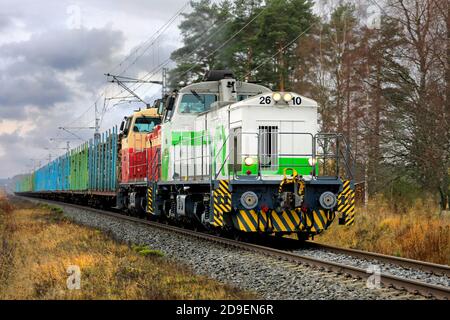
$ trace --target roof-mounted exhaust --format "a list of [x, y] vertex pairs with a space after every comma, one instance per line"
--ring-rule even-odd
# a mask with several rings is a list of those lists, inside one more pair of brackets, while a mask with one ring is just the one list
[[234, 79], [234, 74], [232, 71], [228, 70], [211, 70], [205, 75], [204, 80], [205, 81], [219, 81], [225, 79]]

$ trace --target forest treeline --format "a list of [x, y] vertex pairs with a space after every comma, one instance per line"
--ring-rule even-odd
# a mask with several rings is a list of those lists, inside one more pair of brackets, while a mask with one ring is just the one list
[[246, 0], [224, 1], [197, 0], [192, 2], [193, 10], [185, 15], [180, 27], [184, 45], [171, 55], [177, 66], [170, 73], [170, 80], [173, 87], [180, 81], [196, 82], [202, 79], [206, 71], [213, 69], [231, 69], [239, 80], [259, 82], [274, 89], [294, 91], [319, 101], [322, 130], [342, 133], [350, 141], [357, 160], [358, 181], [365, 181], [369, 196], [384, 192], [392, 200], [411, 201], [418, 197], [435, 197], [443, 209], [447, 208], [450, 190], [450, 7], [447, 0], [388, 0], [346, 1], [270, 0], [262, 1]]

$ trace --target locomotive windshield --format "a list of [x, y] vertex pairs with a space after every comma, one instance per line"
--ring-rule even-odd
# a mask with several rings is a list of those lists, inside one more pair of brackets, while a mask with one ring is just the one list
[[184, 94], [180, 103], [179, 110], [180, 113], [187, 114], [201, 113], [210, 110], [211, 104], [217, 101], [217, 96], [213, 94], [199, 94], [194, 91], [193, 90], [192, 94]]
[[144, 117], [137, 117], [134, 126], [133, 131], [139, 133], [148, 133], [152, 132], [155, 126], [159, 125], [162, 121], [158, 118]]

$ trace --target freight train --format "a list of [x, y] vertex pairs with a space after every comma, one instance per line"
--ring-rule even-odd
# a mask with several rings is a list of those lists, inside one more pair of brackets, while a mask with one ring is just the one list
[[338, 224], [348, 226], [354, 224], [355, 210], [355, 190], [352, 152], [341, 134], [319, 132], [318, 104], [313, 100], [292, 92], [275, 92], [259, 84], [236, 81], [231, 71], [211, 71], [202, 82], [184, 86], [157, 101], [151, 108], [137, 111], [124, 119], [119, 130], [114, 128], [100, 137], [87, 142], [26, 177], [17, 184], [17, 194], [120, 210], [129, 215], [203, 228], [207, 230], [244, 235], [295, 235], [299, 239], [307, 239], [323, 232], [337, 219]]

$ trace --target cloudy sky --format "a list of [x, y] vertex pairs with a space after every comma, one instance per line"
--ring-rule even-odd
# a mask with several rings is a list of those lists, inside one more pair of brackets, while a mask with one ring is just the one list
[[[104, 110], [104, 97], [126, 96], [117, 85], [107, 83], [105, 73], [123, 73], [128, 76], [141, 77], [158, 68], [181, 43], [177, 27], [181, 18], [176, 19], [157, 39], [151, 37], [179, 10], [185, 5], [186, 0], [79, 0], [75, 1], [57, 0], [0, 0], [0, 178], [5, 178], [29, 171], [36, 165], [45, 163], [50, 153], [53, 158], [62, 153], [68, 139], [73, 147], [82, 141], [58, 127], [88, 127], [94, 124], [94, 101], [98, 101], [98, 108], [103, 115], [102, 131], [119, 123], [123, 116], [133, 110], [137, 106], [129, 103], [116, 104], [121, 100], [108, 100], [108, 104]], [[137, 92], [150, 102], [160, 94], [158, 85], [144, 85]], [[92, 130], [69, 130], [85, 140], [93, 134]], [[158, 71], [151, 79], [160, 80], [161, 76]]]

